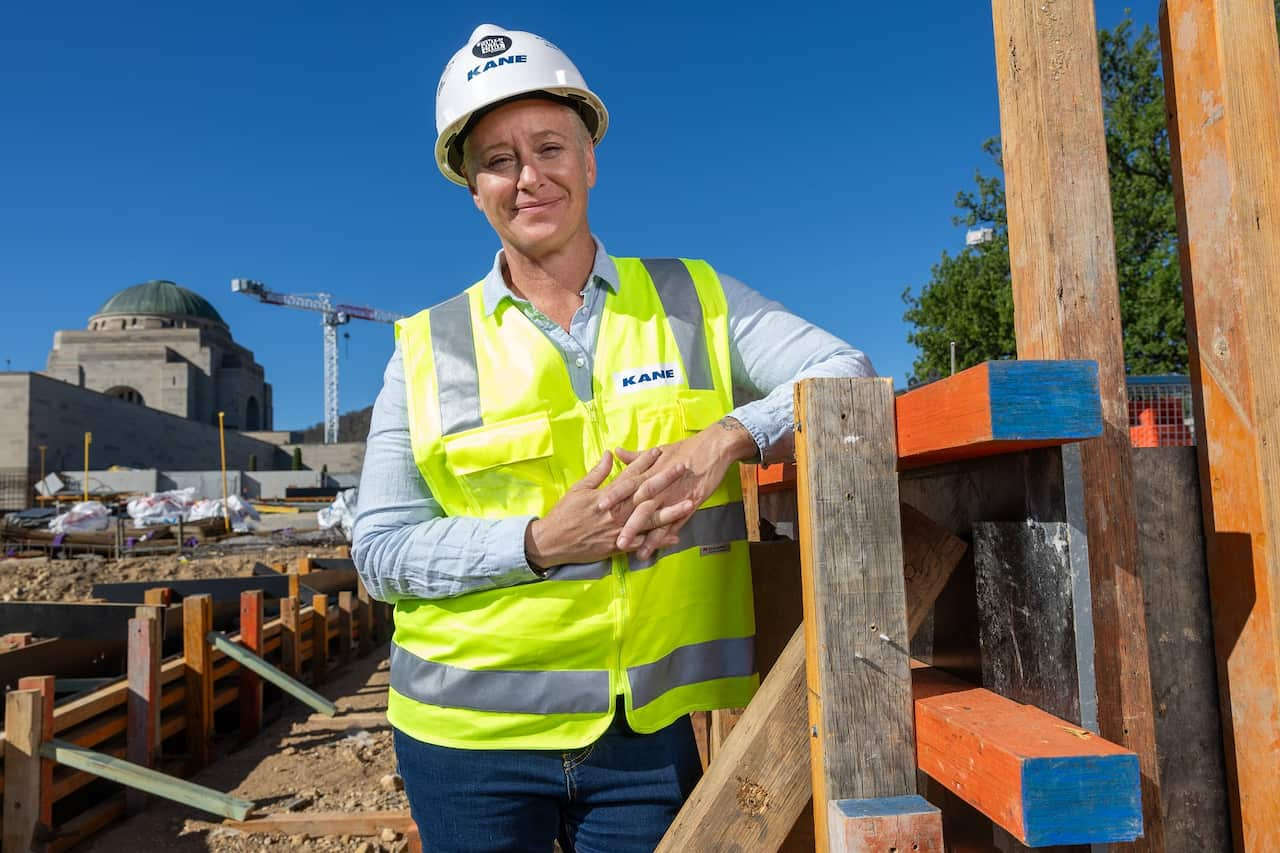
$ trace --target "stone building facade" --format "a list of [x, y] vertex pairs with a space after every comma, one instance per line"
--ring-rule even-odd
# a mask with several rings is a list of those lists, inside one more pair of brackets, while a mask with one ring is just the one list
[[273, 429], [272, 390], [252, 352], [235, 342], [225, 321], [211, 304], [197, 294], [168, 281], [151, 281], [125, 289], [110, 298], [89, 320], [87, 329], [55, 331], [53, 348], [49, 353], [45, 374], [74, 385], [202, 423], [217, 425], [219, 410], [225, 413], [226, 428], [248, 431]]

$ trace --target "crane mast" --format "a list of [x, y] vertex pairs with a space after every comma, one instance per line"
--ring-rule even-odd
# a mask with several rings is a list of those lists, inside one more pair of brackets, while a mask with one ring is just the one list
[[321, 313], [324, 353], [324, 444], [332, 444], [338, 441], [339, 413], [339, 364], [337, 338], [337, 327], [356, 319], [387, 323], [394, 323], [405, 315], [364, 306], [334, 303], [329, 293], [291, 294], [272, 291], [259, 281], [246, 279], [232, 279], [231, 290], [253, 297], [264, 303]]

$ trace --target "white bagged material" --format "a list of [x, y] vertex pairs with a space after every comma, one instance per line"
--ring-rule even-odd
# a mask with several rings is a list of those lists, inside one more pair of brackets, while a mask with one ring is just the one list
[[97, 501], [75, 503], [69, 511], [57, 516], [49, 522], [49, 528], [56, 533], [91, 532], [106, 531], [110, 525], [110, 512], [106, 506]]
[[[239, 532], [250, 532], [260, 527], [260, 516], [253, 507], [237, 495], [230, 495], [227, 502], [232, 530]], [[187, 517], [189, 521], [223, 517], [223, 500], [200, 500], [193, 505]]]
[[350, 488], [339, 492], [330, 506], [320, 510], [317, 514], [317, 524], [320, 529], [340, 529], [344, 536], [349, 542], [352, 538], [352, 529], [354, 525], [358, 488]]
[[127, 505], [127, 510], [135, 526], [142, 527], [152, 525], [171, 525], [185, 519], [195, 501], [195, 488], [187, 488], [178, 490], [154, 493], [130, 500]]

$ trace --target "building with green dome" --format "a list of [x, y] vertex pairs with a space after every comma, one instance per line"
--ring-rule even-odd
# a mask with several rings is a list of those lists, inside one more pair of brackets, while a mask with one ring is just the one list
[[126, 288], [112, 296], [89, 319], [86, 330], [57, 330], [44, 374], [68, 383], [205, 424], [218, 424], [218, 411], [225, 412], [226, 428], [246, 431], [271, 430], [273, 426], [271, 387], [252, 352], [236, 343], [225, 320], [204, 297], [169, 280], [152, 280]]

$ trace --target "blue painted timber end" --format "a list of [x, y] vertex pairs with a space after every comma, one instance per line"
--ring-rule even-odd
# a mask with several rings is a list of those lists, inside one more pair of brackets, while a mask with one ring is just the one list
[[1139, 763], [1136, 754], [1060, 758], [1028, 758], [1023, 763], [1022, 780], [1024, 843], [1031, 847], [1131, 841], [1141, 837], [1143, 831]]
[[1079, 360], [1041, 361], [1004, 360], [987, 362], [993, 440], [1016, 441], [1048, 439], [1088, 439], [1102, 435], [1103, 423], [1097, 365], [1095, 361]]
[[938, 813], [939, 809], [919, 795], [904, 795], [900, 796], [862, 799], [845, 799], [832, 802], [829, 807], [834, 807], [843, 815], [850, 818], [866, 818]]

